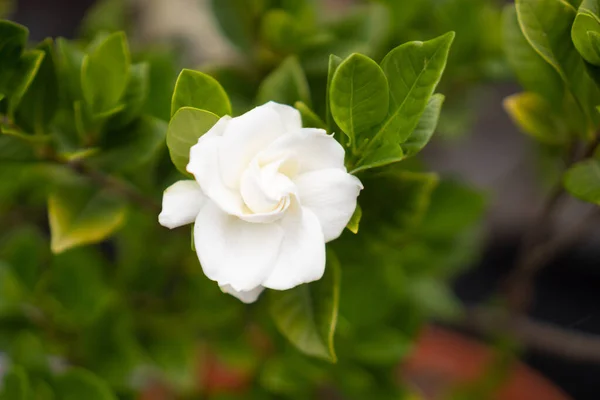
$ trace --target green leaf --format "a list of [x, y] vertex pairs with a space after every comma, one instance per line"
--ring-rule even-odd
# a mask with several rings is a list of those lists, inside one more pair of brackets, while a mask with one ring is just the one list
[[351, 218], [346, 227], [348, 229], [352, 232], [352, 233], [357, 234], [359, 229], [359, 225], [362, 217], [362, 209], [358, 203], [357, 206]]
[[524, 35], [530, 44], [539, 55], [556, 70], [571, 93], [579, 106], [586, 116], [586, 132], [577, 132], [586, 136], [592, 134], [600, 117], [594, 108], [600, 101], [600, 93], [586, 73], [584, 62], [571, 40], [565, 39], [570, 37], [573, 23], [576, 16], [576, 11], [570, 4], [562, 0], [516, 0], [516, 7], [518, 20]]
[[37, 48], [45, 53], [38, 71], [29, 88], [25, 93], [17, 110], [15, 118], [19, 126], [29, 132], [39, 134], [45, 133], [57, 110], [59, 102], [57, 74], [54, 53], [54, 45], [51, 39], [46, 39]]
[[324, 121], [312, 110], [304, 103], [299, 101], [294, 104], [294, 106], [300, 113], [302, 118], [303, 126], [306, 127], [310, 127], [322, 129], [327, 130], [327, 127]]
[[65, 90], [66, 100], [71, 104], [76, 101], [82, 99], [82, 84], [81, 75], [82, 65], [85, 54], [74, 44], [63, 38], [58, 38], [56, 41], [58, 53], [59, 76], [61, 84], [61, 89]]
[[45, 235], [31, 225], [25, 225], [17, 229], [12, 230], [4, 239], [0, 244], [0, 259], [5, 260], [9, 265], [15, 278], [23, 288], [26, 288], [29, 292], [33, 292], [40, 277], [40, 269], [44, 264], [47, 257], [47, 241]]
[[181, 71], [177, 80], [174, 91], [171, 106], [171, 116], [175, 115], [178, 110], [183, 107], [191, 107], [208, 111], [220, 117], [232, 114], [230, 101], [224, 89], [215, 79], [210, 76], [200, 72], [187, 69]]
[[7, 20], [0, 20], [0, 70], [4, 71], [7, 66], [14, 65], [26, 46], [29, 33], [28, 29], [24, 26]]
[[3, 382], [3, 389], [0, 398], [4, 400], [30, 400], [31, 396], [29, 381], [26, 371], [22, 367], [15, 366], [8, 371], [4, 377]]
[[269, 101], [274, 101], [283, 104], [293, 105], [297, 101], [301, 101], [308, 105], [311, 105], [310, 96], [310, 89], [303, 70], [296, 57], [291, 56], [287, 58], [273, 71], [267, 76], [261, 84], [258, 90], [257, 99], [257, 104], [263, 104]]
[[8, 99], [8, 115], [13, 116], [21, 100], [32, 83], [42, 63], [45, 53], [39, 50], [31, 50], [23, 53], [21, 57], [17, 62], [13, 69], [5, 74], [0, 76], [0, 92], [4, 93]]
[[329, 57], [328, 71], [327, 75], [326, 96], [326, 121], [328, 128], [328, 132], [334, 132], [337, 127], [335, 123], [331, 114], [330, 101], [330, 97], [331, 83], [334, 75], [337, 69], [343, 60], [339, 57], [335, 55], [331, 54]]
[[561, 145], [566, 144], [569, 139], [566, 125], [557, 117], [549, 103], [542, 97], [536, 93], [528, 92], [518, 94], [507, 97], [504, 101], [504, 107], [515, 123], [523, 132], [533, 137], [540, 142], [552, 145]]
[[102, 151], [91, 156], [89, 161], [91, 165], [110, 172], [121, 171], [129, 171], [145, 164], [153, 158], [164, 144], [168, 126], [166, 122], [150, 116], [142, 116], [142, 117], [118, 130], [112, 132], [106, 136], [101, 144]]
[[260, 31], [263, 41], [276, 51], [280, 51], [284, 53], [295, 53], [299, 51], [310, 32], [306, 32], [298, 22], [295, 17], [284, 10], [280, 9], [272, 9], [263, 16]]
[[211, 4], [213, 12], [224, 34], [231, 42], [241, 50], [248, 53], [252, 52], [254, 48], [254, 41], [257, 30], [256, 23], [260, 8], [260, 1], [252, 0], [212, 0]]
[[409, 285], [407, 285], [408, 295], [411, 301], [424, 311], [427, 315], [433, 318], [444, 319], [453, 319], [461, 316], [462, 308], [460, 303], [447, 283], [434, 278], [424, 277], [426, 278], [413, 279]]
[[350, 56], [339, 65], [332, 79], [330, 91], [330, 109], [334, 119], [337, 124], [349, 138], [354, 147], [361, 145], [370, 138], [369, 129], [382, 122], [388, 113], [388, 108], [390, 97], [387, 80], [382, 69], [371, 58], [355, 53]]
[[[36, 161], [37, 158], [31, 146], [26, 141], [11, 135], [4, 133], [0, 134], [0, 162], [27, 162]], [[0, 130], [5, 129], [0, 126]]]
[[166, 140], [172, 162], [178, 170], [184, 174], [189, 175], [186, 169], [189, 159], [190, 148], [197, 143], [199, 138], [211, 128], [219, 120], [218, 116], [210, 112], [189, 107], [183, 107], [177, 111], [169, 123]]
[[127, 2], [123, 0], [100, 0], [95, 2], [86, 12], [86, 14], [81, 24], [80, 30], [82, 35], [90, 41], [99, 34], [106, 32], [113, 32], [126, 29], [126, 25], [128, 6]]
[[149, 65], [145, 62], [131, 65], [129, 81], [126, 89], [121, 101], [124, 107], [123, 110], [113, 117], [108, 123], [111, 128], [116, 127], [123, 127], [131, 122], [140, 115], [148, 98], [149, 88]]
[[590, 159], [576, 164], [566, 172], [563, 180], [565, 188], [575, 197], [582, 200], [600, 205], [600, 160]]
[[79, 368], [73, 368], [66, 373], [56, 378], [56, 388], [57, 398], [64, 400], [79, 400], [83, 399], [90, 400], [117, 400], [117, 398], [112, 392], [106, 383], [90, 372]]
[[81, 70], [81, 84], [85, 100], [90, 107], [94, 115], [106, 113], [117, 106], [126, 89], [129, 77], [130, 63], [130, 54], [125, 34], [121, 31], [108, 36], [96, 45], [83, 59]]
[[269, 291], [268, 296], [270, 313], [278, 329], [293, 345], [306, 354], [335, 363], [337, 359], [334, 348], [334, 337], [337, 320], [339, 301], [340, 266], [338, 260], [332, 252], [327, 253], [327, 264], [324, 276], [321, 280], [308, 284], [304, 284], [287, 291]]
[[591, 35], [593, 33], [598, 34], [600, 31], [600, 22], [596, 16], [581, 12], [576, 16], [572, 29], [572, 39], [575, 46], [583, 58], [588, 62], [595, 65], [600, 65], [600, 54], [596, 48]]
[[426, 42], [410, 42], [402, 45], [391, 51], [384, 59], [381, 64], [389, 83], [390, 89], [390, 106], [388, 118], [378, 131], [372, 143], [375, 143], [377, 139], [387, 139], [402, 143], [408, 138], [417, 125], [444, 71], [450, 48], [454, 38], [454, 32], [451, 32]]
[[418, 153], [427, 145], [436, 129], [441, 111], [445, 98], [443, 94], [435, 94], [430, 99], [425, 110], [412, 134], [408, 138], [401, 146], [406, 156], [411, 156]]
[[386, 365], [390, 366], [398, 364], [409, 352], [413, 347], [413, 340], [400, 330], [385, 328], [382, 330], [375, 330], [367, 336], [362, 336], [358, 339], [356, 344], [352, 349], [352, 358], [362, 363], [369, 365]]
[[61, 184], [48, 198], [48, 213], [51, 236], [51, 250], [55, 253], [59, 253], [76, 246], [98, 242], [103, 240], [110, 235], [121, 225], [124, 220], [126, 208], [125, 204], [108, 192], [81, 181], [77, 181], [66, 184]]
[[523, 34], [517, 18], [516, 10], [514, 4], [505, 6], [503, 17], [503, 39], [504, 49], [508, 62], [515, 74], [520, 84], [529, 92], [537, 93], [544, 97], [555, 109], [562, 110], [564, 94], [564, 85], [559, 75], [531, 46]]

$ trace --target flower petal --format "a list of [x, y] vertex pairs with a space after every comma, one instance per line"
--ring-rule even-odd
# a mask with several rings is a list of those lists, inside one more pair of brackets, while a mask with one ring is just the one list
[[220, 286], [229, 285], [236, 291], [248, 291], [258, 287], [271, 272], [275, 263], [283, 236], [283, 229], [277, 224], [268, 224], [252, 223], [244, 221], [235, 216], [226, 214], [210, 200], [199, 213], [194, 226], [194, 240], [197, 253], [204, 272], [208, 278], [218, 282]]
[[263, 106], [270, 108], [276, 112], [280, 117], [285, 130], [286, 131], [294, 131], [302, 128], [302, 122], [300, 113], [298, 110], [291, 106], [270, 101]]
[[258, 298], [265, 288], [262, 286], [258, 286], [255, 288], [248, 291], [237, 291], [232, 288], [231, 285], [224, 285], [220, 287], [223, 292], [231, 295], [237, 298], [243, 302], [247, 304], [255, 302]]
[[264, 105], [255, 108], [244, 114], [231, 120], [228, 124], [222, 137], [223, 141], [220, 153], [220, 168], [223, 180], [228, 187], [235, 189], [239, 188], [241, 176], [253, 158], [262, 150], [279, 137], [285, 133], [285, 126], [282, 119], [272, 106]]
[[345, 153], [343, 147], [331, 136], [327, 135], [326, 130], [311, 128], [303, 128], [287, 134], [274, 141], [271, 145], [258, 155], [260, 162], [265, 163], [277, 159], [285, 158], [287, 164], [294, 165], [293, 172], [289, 167], [286, 172], [288, 176], [293, 177], [294, 175], [321, 169], [330, 168], [337, 168], [345, 170], [344, 161], [344, 157]]
[[319, 220], [313, 212], [305, 208], [290, 210], [281, 221], [281, 225], [284, 231], [284, 237], [275, 266], [271, 274], [263, 283], [265, 287], [278, 290], [287, 290], [301, 284], [321, 279], [325, 269], [325, 243]]
[[161, 225], [171, 229], [194, 222], [200, 210], [205, 203], [206, 199], [200, 187], [196, 181], [190, 180], [181, 180], [172, 185], [164, 191], [162, 205], [162, 210], [158, 218]]
[[294, 181], [297, 187], [300, 204], [314, 212], [320, 222], [326, 242], [333, 240], [340, 236], [355, 210], [359, 193], [363, 186], [359, 179], [343, 170], [334, 168], [309, 172], [298, 176]]
[[211, 136], [207, 137], [202, 137], [196, 145], [192, 146], [190, 153], [190, 160], [187, 168], [188, 172], [193, 174], [205, 195], [218, 205], [225, 212], [235, 215], [243, 213], [243, 201], [240, 194], [226, 186], [223, 181], [220, 171], [219, 158], [219, 152], [222, 146], [223, 138], [219, 136]]

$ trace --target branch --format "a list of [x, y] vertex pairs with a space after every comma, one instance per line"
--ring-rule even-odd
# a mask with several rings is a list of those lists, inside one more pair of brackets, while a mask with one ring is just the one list
[[481, 307], [475, 307], [468, 310], [464, 323], [467, 328], [484, 335], [494, 335], [500, 332], [506, 332], [524, 344], [527, 348], [579, 362], [600, 362], [600, 336], [563, 329], [554, 325], [534, 320], [526, 316], [511, 316], [498, 310]]

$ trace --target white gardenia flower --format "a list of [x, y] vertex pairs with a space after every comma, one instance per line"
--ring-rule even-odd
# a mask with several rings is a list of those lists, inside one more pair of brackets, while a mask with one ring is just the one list
[[284, 290], [322, 278], [325, 267], [325, 243], [338, 238], [354, 212], [362, 185], [356, 177], [347, 173], [344, 163], [344, 151], [340, 144], [322, 129], [302, 128], [300, 113], [295, 108], [270, 102], [235, 118], [224, 116], [191, 148], [187, 169], [196, 179], [176, 182], [164, 192], [162, 211], [159, 216], [160, 224], [170, 229], [194, 222], [195, 247], [203, 270], [208, 278], [217, 282], [223, 291], [232, 295], [247, 303], [254, 302], [265, 288]]

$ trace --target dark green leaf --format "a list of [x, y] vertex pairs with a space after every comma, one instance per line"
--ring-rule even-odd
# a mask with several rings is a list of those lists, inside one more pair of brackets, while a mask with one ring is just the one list
[[330, 97], [331, 83], [334, 75], [337, 69], [343, 60], [339, 57], [332, 54], [329, 56], [329, 60], [327, 76], [326, 97], [326, 121], [328, 128], [328, 132], [335, 132], [336, 128], [335, 123], [331, 114], [330, 103]]
[[333, 253], [329, 252], [327, 256], [327, 264], [324, 276], [321, 280], [308, 284], [304, 284], [287, 291], [269, 291], [269, 307], [271, 315], [278, 329], [293, 345], [306, 354], [333, 362], [337, 361], [334, 348], [334, 335], [337, 322], [339, 299], [340, 269], [339, 262]]
[[12, 70], [0, 76], [0, 92], [6, 95], [8, 99], [8, 114], [12, 116], [19, 105], [20, 102], [33, 81], [42, 63], [45, 53], [39, 50], [30, 50], [23, 53]]
[[3, 71], [8, 66], [14, 65], [20, 56], [26, 45], [29, 34], [29, 32], [27, 28], [19, 24], [6, 20], [0, 20], [0, 70]]
[[435, 94], [430, 99], [425, 110], [412, 134], [408, 138], [401, 146], [404, 152], [407, 157], [415, 154], [422, 150], [427, 145], [436, 129], [441, 111], [445, 98], [443, 94]]
[[183, 69], [177, 80], [174, 91], [171, 106], [171, 116], [175, 115], [178, 110], [183, 107], [191, 107], [211, 112], [220, 117], [227, 115], [231, 115], [231, 105], [228, 97], [222, 86], [212, 77], [200, 72], [187, 69]]
[[254, 0], [212, 0], [211, 3], [213, 11], [225, 36], [235, 45], [241, 50], [245, 52], [252, 52], [254, 45], [254, 41], [257, 31], [256, 26], [257, 16], [260, 9], [260, 1]]
[[3, 387], [0, 399], [5, 400], [30, 400], [31, 394], [28, 376], [23, 368], [16, 366], [9, 370], [4, 377], [3, 382]]
[[564, 186], [572, 195], [579, 199], [600, 205], [600, 160], [591, 159], [576, 164], [567, 171], [564, 177]]
[[388, 106], [390, 97], [387, 80], [381, 68], [372, 59], [360, 54], [353, 54], [341, 63], [334, 74], [331, 84], [329, 96], [330, 100], [330, 109], [333, 117], [338, 126], [346, 133], [354, 147], [360, 146], [370, 138], [369, 129], [382, 122], [388, 113]]
[[263, 104], [269, 101], [274, 101], [283, 104], [293, 105], [297, 101], [301, 101], [308, 105], [311, 105], [310, 96], [310, 90], [303, 70], [295, 57], [288, 57], [270, 74], [265, 79], [261, 84], [258, 90], [257, 99], [257, 104]]
[[82, 369], [74, 368], [56, 379], [56, 388], [57, 398], [64, 400], [117, 400], [117, 398], [112, 392], [106, 383], [90, 372]]
[[120, 100], [126, 89], [129, 77], [130, 63], [130, 55], [125, 33], [117, 32], [106, 37], [93, 48], [83, 59], [81, 70], [81, 83], [84, 97], [94, 115], [105, 114], [119, 105]]
[[219, 120], [218, 116], [210, 112], [189, 107], [183, 107], [176, 112], [169, 124], [166, 139], [168, 149], [173, 163], [180, 172], [187, 175], [189, 174], [186, 169], [189, 159], [190, 148], [197, 143], [199, 138], [205, 133]]
[[359, 337], [356, 344], [352, 350], [352, 358], [365, 364], [370, 365], [397, 365], [409, 352], [413, 346], [413, 340], [404, 333], [398, 330], [388, 328], [384, 330], [375, 330], [368, 335]]
[[123, 127], [131, 122], [140, 115], [148, 97], [149, 89], [149, 65], [146, 63], [140, 63], [131, 65], [129, 81], [125, 92], [121, 101], [124, 107], [123, 110], [116, 115], [108, 122], [108, 126], [112, 128], [117, 127]]
[[[36, 161], [37, 159], [31, 145], [24, 140], [5, 133], [0, 133], [0, 162], [27, 162]], [[0, 125], [0, 131], [4, 130]]]

